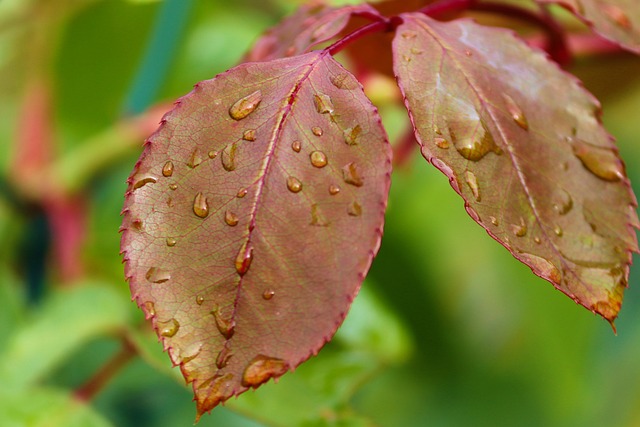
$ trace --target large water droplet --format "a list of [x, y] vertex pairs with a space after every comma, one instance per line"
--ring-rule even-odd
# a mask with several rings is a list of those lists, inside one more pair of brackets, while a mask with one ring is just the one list
[[177, 241], [175, 238], [170, 237], [166, 239], [166, 244], [168, 247], [172, 247], [176, 245]]
[[239, 220], [238, 216], [234, 213], [228, 210], [225, 213], [225, 223], [230, 226], [234, 227], [238, 224]]
[[137, 189], [142, 187], [150, 183], [156, 183], [157, 181], [156, 177], [150, 176], [144, 176], [139, 179], [133, 184], [133, 189]]
[[232, 315], [225, 315], [219, 307], [214, 310], [210, 312], [214, 317], [215, 322], [217, 328], [223, 337], [229, 339], [233, 336], [235, 327], [235, 321]]
[[333, 195], [337, 195], [341, 190], [339, 186], [332, 184], [329, 187], [328, 192], [329, 190], [329, 194]]
[[567, 214], [571, 210], [573, 206], [573, 200], [567, 191], [559, 187], [559, 191], [556, 194], [555, 198], [556, 202], [553, 204], [553, 208], [558, 214], [563, 215]]
[[235, 142], [226, 146], [221, 155], [221, 160], [223, 167], [227, 171], [231, 171], [235, 170], [237, 166], [236, 161], [237, 143]]
[[351, 162], [347, 164], [342, 168], [343, 175], [343, 179], [347, 184], [353, 185], [357, 187], [361, 187], [364, 182], [363, 178], [360, 174], [355, 162]]
[[165, 322], [157, 322], [157, 329], [162, 337], [171, 337], [175, 336], [178, 331], [180, 327], [179, 322], [173, 318]]
[[237, 198], [243, 198], [247, 195], [248, 191], [246, 188], [243, 188], [239, 190], [236, 195]]
[[255, 111], [262, 99], [262, 94], [260, 90], [258, 90], [237, 101], [230, 107], [229, 112], [230, 117], [235, 120], [242, 120]]
[[519, 106], [509, 95], [503, 94], [503, 98], [505, 102], [508, 111], [511, 117], [518, 126], [527, 131], [529, 128], [528, 122], [522, 110]]
[[528, 229], [526, 224], [523, 218], [520, 218], [520, 223], [518, 224], [512, 224], [511, 227], [513, 233], [518, 237], [524, 237], [527, 233]]
[[171, 274], [167, 271], [161, 269], [157, 267], [152, 267], [148, 269], [148, 270], [145, 276], [148, 281], [154, 283], [162, 283], [166, 282], [171, 279]]
[[155, 306], [153, 302], [151, 301], [147, 301], [143, 303], [143, 309], [147, 315], [148, 318], [153, 317], [156, 315]]
[[322, 151], [313, 151], [310, 155], [311, 164], [315, 167], [320, 168], [322, 168], [326, 166], [328, 162], [327, 157]]
[[221, 369], [227, 366], [232, 356], [232, 354], [230, 350], [227, 346], [224, 346], [223, 348], [218, 354], [215, 362], [218, 369]]
[[172, 176], [172, 175], [174, 171], [174, 166], [172, 162], [171, 161], [167, 161], [164, 165], [162, 171], [163, 176], [168, 177]]
[[249, 246], [247, 241], [241, 246], [238, 252], [235, 261], [235, 266], [236, 270], [240, 276], [242, 276], [247, 273], [249, 269], [253, 259], [253, 248]]
[[206, 397], [203, 403], [199, 403], [197, 407], [208, 408], [212, 408], [233, 394], [234, 386], [234, 375], [230, 373], [223, 375], [218, 373], [213, 376], [202, 383], [198, 387], [199, 390], [203, 389], [207, 389]]
[[256, 130], [254, 129], [248, 129], [243, 132], [243, 140], [250, 141], [255, 141], [256, 139]]
[[481, 197], [479, 188], [476, 176], [473, 172], [467, 170], [466, 172], [465, 170], [465, 180], [469, 187], [476, 201], [481, 201]]
[[356, 217], [361, 216], [362, 212], [362, 208], [360, 204], [356, 201], [354, 201], [348, 206], [347, 211], [350, 216], [354, 216]]
[[191, 168], [195, 168], [201, 164], [203, 160], [198, 149], [196, 147], [192, 153], [189, 160], [187, 164], [187, 166]]
[[269, 288], [267, 289], [265, 289], [262, 295], [263, 299], [267, 300], [271, 300], [275, 294], [275, 291]]
[[267, 381], [271, 378], [280, 376], [287, 372], [288, 368], [288, 364], [284, 360], [263, 355], [258, 355], [249, 362], [243, 373], [242, 384], [247, 387], [256, 387]]
[[315, 136], [321, 136], [323, 135], [323, 131], [322, 128], [316, 126], [311, 128], [312, 132]]
[[451, 138], [454, 145], [458, 152], [465, 158], [472, 161], [479, 161], [488, 153], [492, 151], [498, 154], [502, 153], [501, 149], [497, 146], [492, 136], [481, 120], [472, 130], [467, 126], [463, 131], [465, 135], [452, 128], [449, 129]]
[[345, 143], [349, 145], [356, 145], [357, 143], [357, 139], [363, 130], [359, 124], [355, 126], [350, 128], [345, 129], [343, 133], [345, 139]]
[[201, 191], [195, 195], [193, 206], [193, 211], [195, 215], [201, 218], [206, 218], [209, 213], [209, 208], [208, 204], [207, 199]]
[[298, 153], [301, 151], [301, 142], [297, 140], [295, 141], [293, 141], [291, 145], [293, 152], [294, 150], [297, 154]]
[[535, 273], [548, 280], [552, 282], [557, 284], [561, 283], [562, 279], [562, 274], [558, 268], [549, 260], [536, 255], [531, 254], [527, 253], [522, 253], [518, 255], [524, 262], [533, 268]]
[[589, 171], [602, 180], [614, 182], [624, 179], [625, 175], [622, 163], [611, 149], [599, 147], [589, 144], [580, 140], [573, 140], [573, 151], [576, 156]]
[[302, 189], [302, 183], [296, 178], [291, 176], [289, 177], [288, 177], [286, 182], [287, 186], [287, 187], [291, 192], [296, 193], [300, 192]]
[[331, 98], [327, 95], [322, 93], [314, 94], [314, 100], [317, 111], [321, 114], [333, 114], [334, 108]]

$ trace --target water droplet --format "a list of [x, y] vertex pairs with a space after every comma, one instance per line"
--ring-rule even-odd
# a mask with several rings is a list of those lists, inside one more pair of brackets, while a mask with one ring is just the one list
[[296, 178], [291, 176], [289, 177], [288, 177], [286, 182], [287, 186], [287, 187], [291, 192], [296, 193], [300, 192], [302, 189], [302, 183]]
[[435, 145], [440, 148], [443, 149], [448, 149], [449, 147], [449, 142], [445, 139], [441, 137], [436, 137], [434, 140]]
[[213, 151], [213, 150], [208, 152], [208, 157], [211, 159], [215, 159], [217, 157], [218, 153], [217, 151]]
[[332, 184], [329, 187], [329, 194], [333, 195], [337, 195], [341, 190], [339, 186]]
[[237, 166], [236, 161], [237, 143], [235, 142], [226, 146], [221, 155], [221, 160], [223, 167], [227, 171], [231, 171], [235, 170]]
[[315, 167], [320, 168], [322, 168], [326, 166], [328, 162], [327, 157], [323, 152], [319, 151], [313, 151], [310, 155], [311, 164]]
[[202, 158], [198, 149], [196, 147], [192, 153], [190, 158], [187, 164], [187, 166], [191, 168], [195, 168], [201, 164], [203, 159]]
[[563, 215], [567, 214], [571, 210], [573, 206], [573, 200], [567, 191], [560, 188], [556, 199], [560, 199], [556, 201], [558, 202], [553, 204], [553, 208], [558, 214]]
[[250, 141], [255, 141], [256, 139], [256, 130], [254, 129], [248, 129], [243, 132], [243, 140]]
[[527, 233], [528, 229], [526, 224], [523, 218], [520, 218], [520, 224], [512, 224], [511, 227], [513, 233], [518, 237], [524, 237]]
[[201, 218], [206, 218], [209, 213], [209, 208], [207, 200], [203, 194], [204, 193], [200, 192], [195, 195], [193, 206], [193, 211], [195, 215]]
[[156, 183], [157, 181], [156, 177], [150, 176], [144, 176], [136, 181], [133, 186], [133, 189], [137, 189], [142, 187], [150, 183]]
[[228, 210], [225, 213], [225, 223], [230, 226], [235, 226], [238, 224], [239, 220], [238, 216], [234, 213]]
[[272, 299], [275, 294], [275, 291], [271, 289], [265, 289], [262, 295], [263, 299], [268, 300]]
[[246, 188], [243, 188], [238, 191], [236, 195], [237, 198], [243, 198], [247, 195], [248, 191]]
[[297, 140], [295, 141], [293, 141], [291, 145], [292, 150], [298, 153], [301, 151], [301, 142]]
[[350, 128], [345, 129], [343, 133], [345, 139], [345, 143], [349, 145], [356, 145], [358, 136], [361, 134], [362, 130], [361, 126], [359, 124], [355, 126]]
[[321, 114], [333, 114], [334, 108], [331, 98], [327, 95], [322, 93], [314, 94], [314, 100], [317, 111]]
[[145, 276], [148, 281], [154, 283], [162, 283], [166, 282], [171, 279], [171, 274], [167, 271], [156, 267], [152, 267], [148, 269], [148, 270]]
[[196, 302], [198, 305], [202, 305], [204, 303], [205, 299], [204, 297], [199, 295], [200, 296], [196, 296]]
[[[176, 352], [177, 352], [176, 357], [179, 358], [173, 363], [178, 364], [184, 364], [188, 363], [193, 360], [200, 355], [203, 345], [202, 343], [194, 343], [186, 347], [184, 351], [180, 351], [176, 348], [171, 349]], [[173, 354], [172, 359], [173, 361]]]
[[316, 136], [321, 136], [323, 135], [323, 131], [322, 128], [315, 126], [317, 127], [312, 127], [312, 133]]
[[524, 262], [533, 268], [535, 273], [546, 279], [550, 280], [552, 282], [557, 284], [562, 281], [562, 274], [558, 268], [550, 261], [546, 259], [539, 256], [527, 253], [522, 253], [518, 256]]
[[494, 226], [498, 226], [499, 225], [499, 221], [496, 217], [492, 216], [490, 216], [490, 220], [491, 222]]
[[249, 269], [253, 259], [253, 248], [249, 246], [247, 241], [245, 241], [239, 250], [236, 257], [235, 262], [235, 266], [236, 270], [240, 276], [242, 276], [247, 273]]
[[329, 225], [329, 223], [324, 217], [318, 208], [318, 204], [315, 203], [311, 205], [311, 220], [310, 225], [324, 227]]
[[471, 57], [473, 55], [472, 51], [467, 49], [466, 51], [465, 49], [465, 55], [469, 57]]
[[168, 185], [170, 186], [169, 187], [170, 189], [175, 191], [178, 187], [177, 184], [173, 183]]
[[132, 221], [131, 225], [133, 229], [137, 231], [141, 231], [143, 227], [143, 223], [141, 220], [137, 219], [136, 219]]
[[421, 55], [424, 51], [424, 50], [413, 47], [411, 49], [411, 53], [415, 55]]
[[222, 311], [219, 307], [210, 312], [214, 317], [215, 322], [217, 328], [223, 337], [229, 339], [233, 336], [235, 327], [235, 321], [232, 315], [225, 316]]
[[171, 177], [174, 171], [174, 166], [172, 162], [171, 161], [167, 161], [164, 165], [162, 171], [162, 175], [166, 177]]
[[147, 301], [143, 303], [143, 309], [149, 318], [154, 316], [156, 315], [155, 306], [153, 302], [151, 301]]
[[247, 387], [256, 387], [266, 382], [271, 378], [278, 377], [282, 375], [288, 371], [288, 365], [284, 360], [276, 358], [269, 357], [262, 355], [258, 355], [249, 362], [243, 373], [242, 384]]
[[624, 10], [617, 6], [608, 4], [600, 4], [601, 9], [607, 16], [613, 22], [620, 27], [626, 30], [631, 29], [632, 25], [631, 21], [629, 17]]
[[330, 79], [331, 83], [338, 89], [354, 89], [356, 86], [355, 82], [350, 78], [348, 74], [344, 73], [339, 74], [331, 76]]
[[262, 99], [262, 94], [260, 90], [258, 90], [237, 101], [230, 107], [229, 112], [230, 117], [236, 121], [241, 120], [245, 118], [253, 112], [254, 112], [260, 103]]
[[412, 31], [406, 31], [401, 34], [401, 36], [405, 39], [412, 39], [416, 37], [417, 36], [416, 32]]
[[172, 238], [170, 237], [166, 239], [166, 244], [168, 247], [172, 247], [176, 245], [177, 241], [175, 238]]
[[436, 123], [435, 125], [434, 123], [433, 128], [434, 133], [440, 136], [444, 135], [443, 134], [442, 131], [437, 125]]
[[555, 234], [559, 237], [563, 236], [563, 231], [561, 227], [557, 225], [556, 225], [553, 230]]
[[521, 108], [516, 103], [509, 95], [503, 94], [503, 98], [506, 104], [507, 110], [516, 124], [520, 127], [525, 130], [529, 130], [528, 122]]
[[207, 395], [206, 399], [202, 405], [203, 408], [212, 408], [224, 400], [231, 395], [234, 386], [233, 381], [234, 375], [230, 373], [223, 375], [218, 373], [205, 381], [197, 387], [199, 389], [203, 389], [207, 388]]
[[169, 338], [175, 336], [181, 326], [177, 320], [173, 318], [165, 322], [157, 322], [157, 329], [161, 336]]
[[476, 201], [481, 201], [481, 197], [478, 184], [477, 179], [474, 173], [470, 171], [466, 170], [468, 171], [465, 171], [465, 180], [469, 187]]
[[364, 181], [360, 175], [357, 167], [354, 162], [347, 163], [342, 169], [343, 175], [343, 180], [347, 183], [353, 185], [357, 187], [361, 187], [363, 185]]
[[589, 171], [599, 178], [603, 180], [612, 182], [622, 180], [625, 178], [624, 168], [621, 162], [617, 157], [613, 150], [607, 148], [597, 147], [579, 140], [574, 140], [573, 145], [573, 152], [580, 160], [585, 167]]
[[232, 356], [232, 354], [228, 347], [224, 346], [223, 348], [218, 354], [215, 362], [218, 369], [221, 369], [227, 366]]
[[475, 126], [472, 131], [465, 129], [469, 135], [460, 135], [452, 128], [449, 129], [451, 138], [454, 145], [458, 152], [465, 158], [472, 161], [478, 161], [483, 158], [486, 154], [492, 151], [498, 154], [502, 153], [501, 149], [496, 145], [494, 139], [487, 129], [484, 123], [480, 120], [479, 126]]
[[533, 239], [536, 244], [540, 244], [541, 243], [541, 239], [540, 238], [536, 236], [537, 237], [533, 237], [535, 238]]
[[353, 201], [348, 207], [347, 211], [350, 216], [354, 216], [356, 217], [361, 216], [362, 212], [362, 208], [360, 204], [356, 201]]

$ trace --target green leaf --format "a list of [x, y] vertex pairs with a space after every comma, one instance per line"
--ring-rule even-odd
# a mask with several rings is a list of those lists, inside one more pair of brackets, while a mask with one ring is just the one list
[[468, 214], [517, 258], [574, 300], [612, 322], [618, 314], [627, 280], [632, 251], [638, 251], [634, 227], [638, 227], [637, 204], [616, 147], [600, 123], [600, 107], [596, 100], [582, 88], [578, 81], [561, 70], [541, 53], [533, 50], [505, 30], [482, 27], [468, 20], [439, 22], [418, 14], [405, 14], [394, 41], [394, 67], [424, 156], [447, 176], [452, 186], [464, 199]]

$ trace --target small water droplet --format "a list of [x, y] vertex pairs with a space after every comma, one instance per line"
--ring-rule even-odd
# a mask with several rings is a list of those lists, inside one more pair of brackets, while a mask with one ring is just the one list
[[296, 178], [291, 176], [289, 177], [288, 177], [286, 182], [287, 186], [287, 187], [291, 192], [296, 193], [300, 192], [302, 189], [302, 183]]
[[174, 191], [178, 188], [177, 184], [173, 183], [171, 183], [170, 185], [169, 183], [169, 188]]
[[625, 176], [623, 165], [616, 155], [611, 149], [594, 146], [580, 140], [573, 140], [573, 151], [576, 156], [589, 171], [602, 180], [613, 182], [623, 180]]
[[499, 225], [499, 221], [496, 217], [492, 216], [490, 216], [490, 220], [491, 222], [494, 226], [498, 226]]
[[536, 244], [540, 244], [541, 243], [541, 239], [540, 238], [536, 236], [537, 237], [533, 237], [535, 238], [533, 239]]
[[314, 100], [317, 111], [321, 114], [333, 114], [334, 108], [331, 98], [327, 95], [322, 93], [314, 94]]
[[337, 195], [341, 190], [339, 186], [332, 184], [329, 187], [329, 194], [333, 195]]
[[440, 136], [442, 136], [443, 135], [442, 130], [436, 125], [438, 124], [434, 124], [433, 127], [434, 133]]
[[323, 131], [322, 128], [316, 126], [311, 128], [312, 132], [315, 136], [321, 136], [323, 135]]
[[171, 279], [171, 274], [167, 271], [156, 267], [152, 267], [148, 269], [148, 270], [145, 276], [148, 281], [152, 283], [162, 283], [166, 282]]
[[327, 157], [323, 152], [319, 151], [313, 151], [310, 155], [311, 164], [315, 167], [320, 168], [322, 168], [326, 166], [328, 162]]
[[148, 318], [153, 317], [156, 315], [155, 306], [153, 302], [151, 301], [147, 301], [143, 303], [143, 309], [147, 315]]
[[208, 204], [207, 199], [202, 192], [198, 192], [194, 198], [193, 211], [195, 215], [201, 218], [206, 218], [209, 213], [209, 208]]
[[415, 55], [420, 55], [425, 52], [424, 51], [424, 50], [418, 48], [412, 47], [411, 49], [411, 53]]
[[265, 289], [262, 295], [263, 299], [267, 300], [271, 300], [275, 294], [275, 291], [271, 289]]
[[253, 259], [253, 248], [249, 246], [247, 241], [245, 241], [239, 250], [236, 257], [235, 262], [235, 266], [236, 270], [240, 276], [242, 276], [247, 273], [249, 269]]
[[527, 233], [528, 229], [526, 224], [523, 218], [520, 218], [520, 224], [512, 224], [511, 227], [513, 234], [517, 236], [518, 237], [524, 237]]
[[173, 318], [165, 322], [157, 322], [157, 328], [161, 336], [169, 338], [175, 336], [178, 331], [180, 327], [179, 322]]
[[466, 172], [465, 170], [465, 180], [469, 187], [476, 201], [481, 201], [481, 197], [479, 188], [476, 176], [473, 172], [467, 170]]
[[133, 186], [133, 189], [138, 189], [150, 183], [156, 183], [157, 181], [156, 177], [150, 176], [144, 176], [136, 181]]
[[344, 134], [345, 142], [348, 145], [357, 145], [357, 139], [363, 130], [359, 124], [355, 126], [350, 128], [345, 129], [343, 133]]
[[198, 295], [197, 297], [196, 295], [196, 302], [198, 305], [202, 305], [204, 303], [205, 299], [203, 296]]
[[247, 195], [248, 191], [246, 188], [243, 188], [239, 190], [236, 195], [237, 198], [243, 198]]
[[318, 209], [318, 205], [319, 204], [315, 203], [311, 205], [311, 218], [310, 225], [324, 227], [329, 225], [329, 223]]
[[465, 55], [469, 57], [471, 57], [473, 55], [472, 51], [467, 49], [466, 51], [465, 49]]
[[354, 162], [347, 163], [342, 169], [343, 175], [343, 180], [347, 183], [354, 186], [359, 187], [363, 186], [364, 181], [360, 174], [356, 165]]
[[529, 128], [528, 122], [522, 110], [519, 106], [509, 95], [503, 94], [503, 98], [506, 104], [507, 110], [516, 124], [524, 130], [528, 130]]
[[192, 169], [195, 168], [201, 164], [203, 159], [202, 158], [198, 149], [196, 147], [192, 153], [188, 162], [187, 161], [187, 166]]
[[330, 78], [331, 83], [338, 89], [354, 89], [356, 86], [355, 82], [349, 78], [349, 75], [345, 73], [342, 73], [337, 75], [332, 75]]
[[563, 236], [563, 231], [561, 227], [557, 225], [556, 225], [553, 230], [555, 234], [559, 237]]
[[231, 106], [229, 110], [229, 114], [231, 118], [237, 121], [242, 120], [255, 111], [262, 99], [262, 94], [260, 90], [258, 90], [237, 101]]
[[567, 191], [566, 191], [560, 187], [558, 194], [556, 198], [557, 202], [553, 204], [553, 208], [558, 214], [563, 215], [567, 214], [571, 210], [573, 206], [573, 200]]
[[623, 29], [628, 30], [632, 28], [632, 24], [630, 19], [623, 9], [617, 6], [608, 4], [600, 4], [601, 9], [610, 20]]
[[208, 157], [211, 159], [215, 159], [217, 157], [218, 153], [217, 151], [213, 151], [213, 150], [208, 152]]
[[480, 120], [479, 126], [475, 126], [473, 132], [469, 132], [467, 128], [468, 135], [458, 135], [453, 128], [449, 129], [451, 138], [454, 145], [458, 152], [465, 158], [472, 161], [479, 161], [488, 153], [492, 151], [498, 154], [502, 153], [501, 149], [496, 145], [494, 139], [487, 129], [484, 123]]
[[282, 375], [288, 371], [288, 365], [284, 360], [263, 355], [258, 355], [249, 362], [243, 373], [242, 384], [247, 387], [256, 387], [266, 382], [271, 378], [278, 377]]
[[243, 140], [250, 141], [255, 141], [256, 139], [256, 130], [254, 129], [248, 129], [243, 132]]
[[360, 204], [356, 201], [353, 201], [348, 207], [347, 211], [348, 215], [357, 217], [361, 216], [362, 212], [362, 208]]
[[215, 322], [217, 328], [223, 337], [229, 339], [233, 336], [235, 327], [235, 321], [232, 315], [224, 315], [219, 307], [210, 312], [214, 317]]
[[176, 245], [177, 241], [175, 238], [172, 238], [170, 237], [166, 239], [166, 244], [168, 247], [172, 247]]
[[293, 141], [291, 145], [292, 150], [298, 153], [301, 151], [301, 142], [297, 140], [295, 141]]
[[441, 137], [437, 137], [433, 139], [436, 146], [442, 149], [448, 149], [450, 145], [449, 146], [449, 142], [445, 139]]
[[141, 231], [143, 227], [143, 223], [140, 219], [136, 219], [131, 222], [131, 224], [132, 228], [137, 231]]
[[403, 55], [403, 60], [406, 62], [411, 62], [412, 58], [411, 57], [407, 55]]
[[163, 176], [168, 177], [172, 176], [172, 175], [174, 171], [174, 166], [172, 162], [171, 161], [167, 161], [164, 165], [162, 171]]
[[401, 36], [405, 39], [412, 39], [416, 37], [417, 36], [416, 32], [412, 31], [406, 31], [401, 34]]
[[230, 226], [235, 226], [238, 224], [239, 220], [238, 216], [234, 213], [228, 210], [225, 213], [225, 223]]
[[218, 354], [215, 362], [218, 369], [221, 369], [227, 366], [232, 356], [232, 354], [228, 347], [224, 346], [223, 348]]
[[237, 143], [235, 142], [226, 146], [221, 155], [221, 160], [223, 167], [227, 171], [231, 171], [235, 170], [237, 166], [236, 161]]
[[539, 256], [527, 253], [522, 253], [518, 255], [525, 263], [532, 267], [537, 274], [544, 278], [549, 280], [554, 283], [559, 284], [562, 280], [562, 274], [558, 268], [550, 261], [546, 259]]

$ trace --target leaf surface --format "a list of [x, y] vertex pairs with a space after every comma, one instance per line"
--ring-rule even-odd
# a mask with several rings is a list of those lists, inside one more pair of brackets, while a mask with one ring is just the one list
[[144, 152], [131, 175], [124, 210], [122, 248], [125, 255], [127, 275], [134, 298], [150, 319], [175, 364], [179, 364], [187, 382], [193, 382], [199, 416], [230, 397], [293, 369], [329, 340], [343, 319], [379, 246], [390, 179], [390, 148], [376, 110], [365, 96], [357, 80], [327, 54], [317, 52], [270, 62], [246, 63], [199, 85], [166, 115], [159, 130], [149, 139]]
[[439, 22], [419, 14], [405, 14], [393, 44], [395, 69], [424, 157], [449, 177], [452, 187], [464, 198], [467, 211], [488, 233], [537, 274], [582, 305], [612, 322], [619, 311], [631, 261], [631, 251], [637, 251], [635, 200], [616, 148], [599, 121], [600, 108], [596, 100], [584, 90], [576, 79], [563, 72], [542, 53], [532, 50], [508, 31], [480, 26], [469, 20]]
[[347, 6], [337, 8], [321, 3], [303, 5], [291, 15], [269, 30], [257, 40], [250, 52], [244, 57], [244, 62], [255, 61], [265, 61], [298, 55], [306, 52], [314, 46], [327, 41], [338, 35], [346, 26], [351, 16], [360, 13], [366, 13], [380, 16], [377, 10], [367, 4]]
[[604, 37], [619, 44], [624, 48], [640, 54], [640, 3], [636, 0], [537, 0], [541, 4], [558, 4], [569, 10], [592, 27], [597, 32]]

